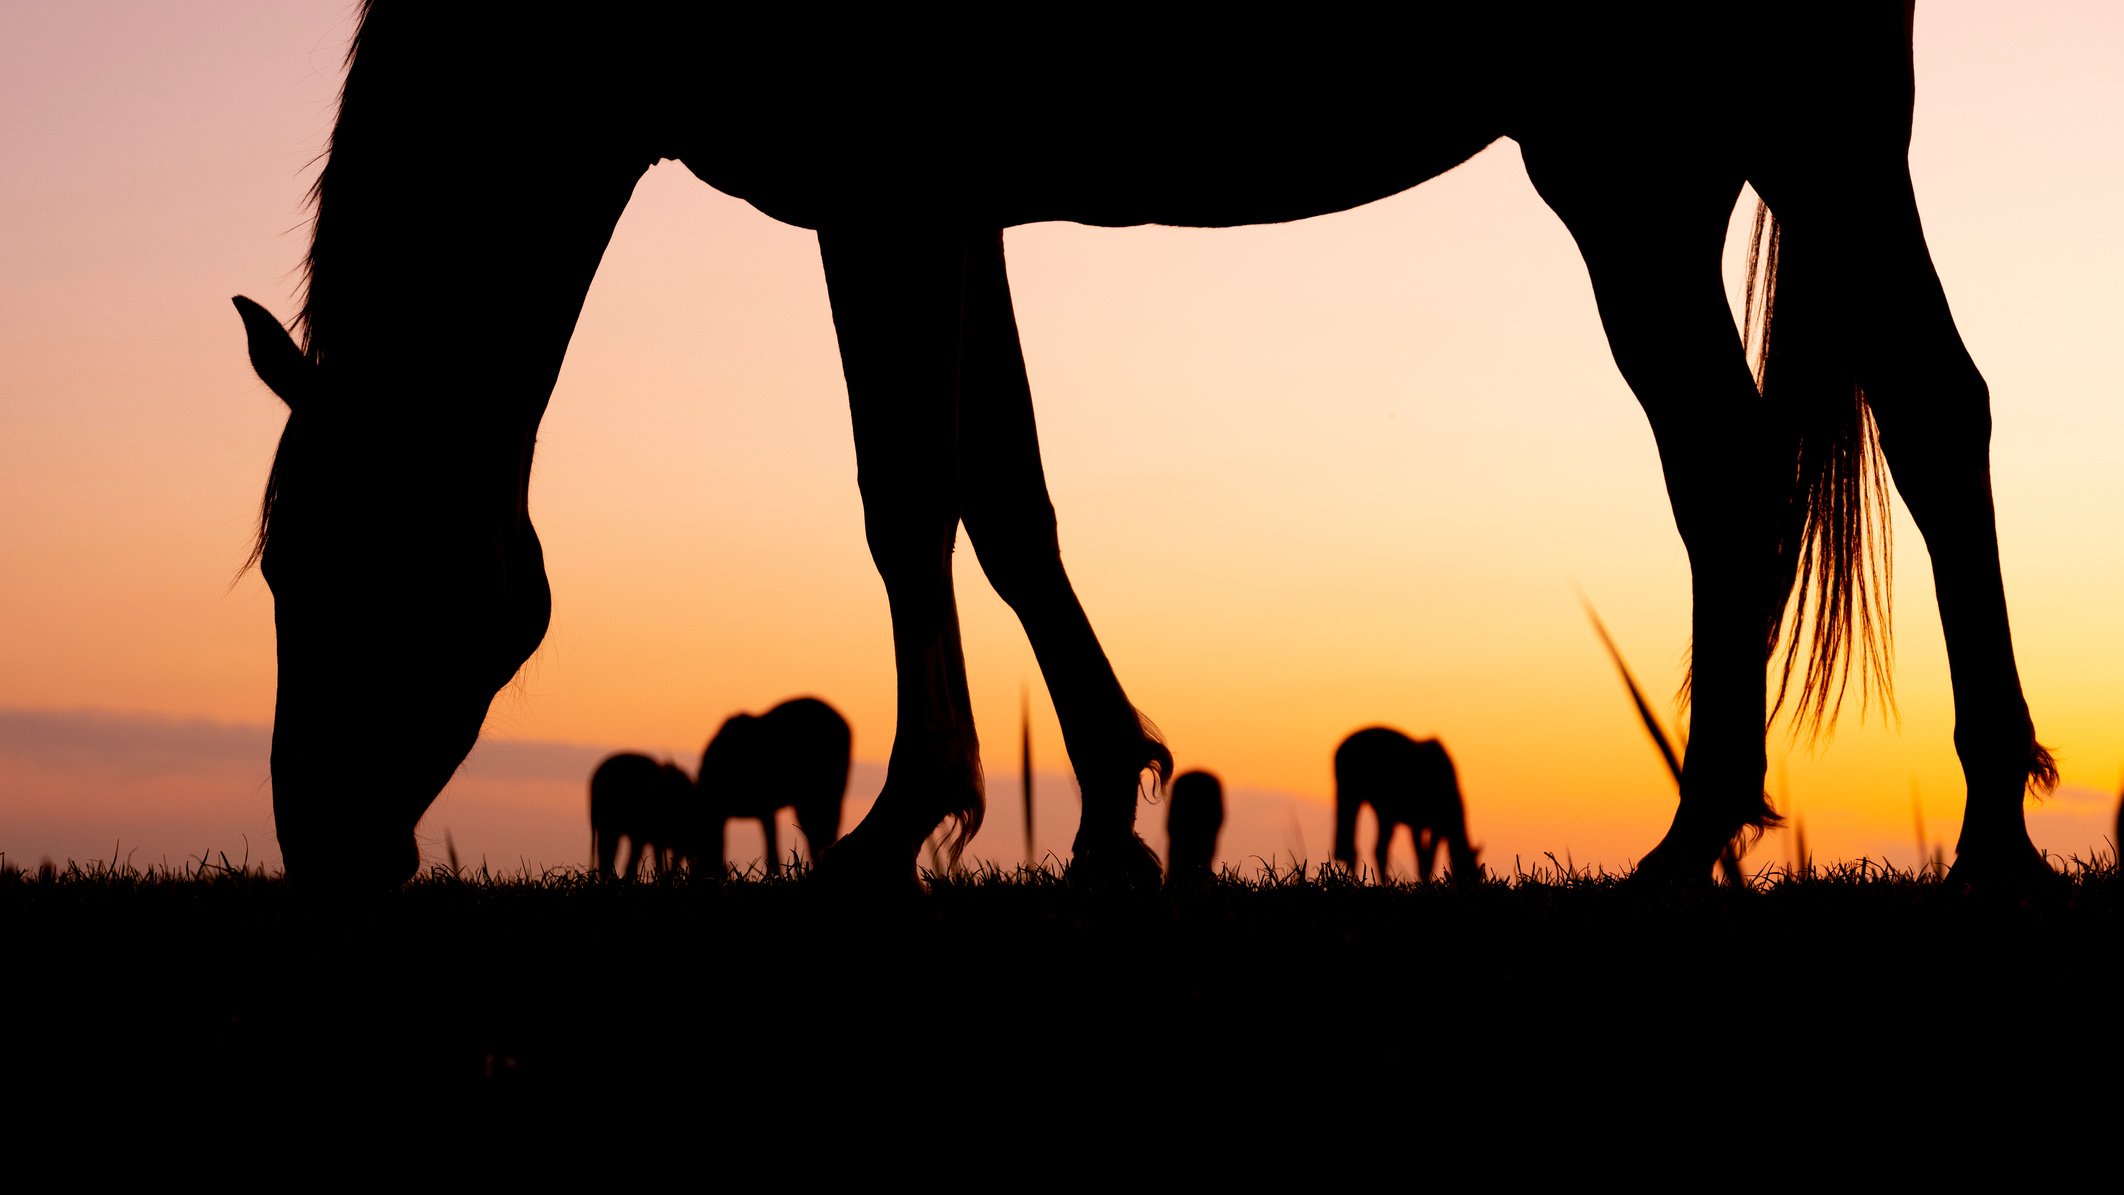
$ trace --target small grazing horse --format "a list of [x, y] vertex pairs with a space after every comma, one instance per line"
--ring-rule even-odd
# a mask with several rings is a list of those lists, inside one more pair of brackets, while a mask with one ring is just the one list
[[[696, 819], [697, 798], [693, 780], [679, 766], [635, 753], [618, 753], [601, 762], [590, 778], [589, 798], [593, 868], [597, 875], [635, 878], [645, 857], [654, 859], [658, 875], [669, 875], [694, 846], [688, 824]], [[623, 868], [614, 869], [622, 837], [627, 840], [627, 857]]]
[[1476, 849], [1469, 844], [1463, 802], [1453, 762], [1436, 739], [1417, 740], [1388, 727], [1373, 727], [1352, 733], [1339, 746], [1334, 756], [1336, 825], [1333, 852], [1336, 863], [1354, 871], [1357, 860], [1356, 830], [1360, 806], [1371, 805], [1379, 826], [1374, 855], [1378, 879], [1387, 879], [1390, 844], [1399, 826], [1408, 826], [1416, 853], [1418, 881], [1429, 882], [1440, 844], [1447, 846], [1449, 875], [1456, 884], [1479, 878]]
[[[543, 639], [552, 601], [526, 499], [538, 427], [600, 257], [641, 174], [666, 157], [772, 217], [817, 231], [852, 412], [867, 540], [887, 591], [898, 677], [897, 732], [883, 793], [823, 866], [856, 886], [909, 886], [924, 839], [950, 819], [963, 845], [985, 807], [953, 591], [952, 546], [963, 523], [989, 581], [1020, 618], [1050, 689], [1083, 798], [1073, 868], [1126, 883], [1156, 882], [1157, 860], [1134, 832], [1140, 782], [1169, 775], [1172, 755], [1127, 697], [1062, 566], [1005, 265], [1004, 229], [1038, 221], [1219, 226], [1281, 222], [1343, 210], [1417, 186], [1506, 137], [1580, 249], [1617, 364], [1648, 415], [1693, 576], [1692, 723], [1677, 815], [1641, 873], [1700, 882], [1735, 835], [1777, 819], [1763, 791], [1765, 725], [1783, 704], [1832, 723], [1855, 658], [1866, 686], [1886, 683], [1885, 609], [1867, 570], [1887, 465], [1932, 553], [1968, 796], [1955, 873], [1967, 882], [2027, 883], [2046, 871], [2023, 822], [2024, 790], [2056, 781], [2029, 719], [2011, 644], [1988, 473], [1989, 394], [1957, 331], [1924, 241], [1907, 162], [1914, 92], [1910, 6], [1900, 0], [1663, 6], [1440, 4], [1395, 32], [1296, 8], [1274, 20], [1206, 19], [1193, 9], [1139, 8], [1124, 23], [1027, 6], [984, 11], [977, 20], [889, 7], [835, 13], [620, 0], [541, 19], [509, 4], [364, 2], [315, 203], [298, 344], [264, 308], [239, 299], [255, 371], [291, 411], [266, 485], [256, 557], [274, 594], [280, 668], [272, 756], [276, 824], [289, 876], [322, 884], [392, 885], [416, 869], [415, 824], [474, 743], [492, 698]], [[1762, 197], [1746, 337], [1737, 335], [1719, 271], [1726, 226], [1745, 183]], [[371, 747], [351, 766], [342, 745], [357, 732]]]
[[839, 839], [843, 800], [852, 761], [852, 735], [846, 720], [826, 702], [808, 696], [783, 702], [761, 716], [741, 713], [727, 719], [705, 747], [698, 778], [701, 814], [713, 832], [715, 867], [725, 864], [725, 829], [730, 818], [757, 818], [764, 832], [766, 869], [771, 876], [780, 872], [776, 815], [781, 808], [793, 808], [809, 857], [816, 861]]
[[1207, 771], [1191, 770], [1176, 777], [1172, 783], [1167, 817], [1169, 878], [1176, 880], [1206, 876], [1212, 873], [1217, 843], [1225, 817], [1224, 793], [1219, 778]]

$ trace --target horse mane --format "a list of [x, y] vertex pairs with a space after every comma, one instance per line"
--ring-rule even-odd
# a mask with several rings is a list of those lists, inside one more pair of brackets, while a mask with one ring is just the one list
[[[328, 217], [335, 209], [335, 198], [367, 185], [345, 171], [339, 151], [347, 144], [367, 141], [371, 104], [357, 101], [355, 61], [371, 40], [377, 0], [361, 0], [356, 11], [354, 31], [342, 65], [346, 75], [341, 85], [335, 122], [325, 150], [313, 162], [323, 163], [304, 198], [310, 214], [310, 240], [299, 268], [300, 300], [291, 329], [305, 360], [314, 368], [324, 360], [319, 331], [321, 312], [331, 309], [319, 299], [334, 274], [331, 265], [357, 246], [341, 246], [347, 235], [333, 236], [339, 225]], [[275, 511], [284, 489], [283, 467], [295, 425], [292, 417], [284, 428], [268, 472], [251, 549], [238, 575], [260, 565], [271, 538]]]
[[366, 88], [358, 88], [357, 59], [374, 38], [377, 0], [361, 0], [356, 13], [355, 28], [343, 61], [344, 74], [337, 105], [337, 115], [325, 149], [318, 159], [322, 164], [304, 199], [310, 211], [310, 242], [300, 267], [301, 301], [293, 322], [303, 354], [314, 364], [322, 360], [319, 341], [320, 312], [330, 308], [320, 302], [320, 294], [330, 289], [319, 283], [332, 280], [332, 266], [344, 251], [340, 243], [347, 239], [333, 219], [335, 200], [347, 191], [366, 185], [345, 170], [341, 150], [368, 140], [372, 103], [367, 102]]

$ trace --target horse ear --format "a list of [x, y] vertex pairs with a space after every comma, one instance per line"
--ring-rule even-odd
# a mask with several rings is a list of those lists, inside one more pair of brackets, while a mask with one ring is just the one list
[[244, 324], [247, 333], [249, 358], [258, 377], [292, 409], [300, 406], [310, 390], [311, 366], [284, 327], [263, 306], [244, 296], [235, 296], [232, 300]]

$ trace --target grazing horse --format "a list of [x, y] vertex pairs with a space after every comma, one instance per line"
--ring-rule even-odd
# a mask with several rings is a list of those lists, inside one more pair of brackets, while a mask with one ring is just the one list
[[1370, 804], [1379, 826], [1374, 855], [1378, 879], [1387, 879], [1389, 848], [1398, 827], [1408, 826], [1416, 853], [1418, 881], [1429, 882], [1440, 844], [1447, 846], [1449, 875], [1456, 884], [1479, 878], [1476, 849], [1469, 844], [1463, 803], [1454, 766], [1444, 747], [1435, 739], [1418, 740], [1388, 727], [1374, 727], [1351, 733], [1338, 748], [1334, 756], [1336, 825], [1333, 852], [1336, 863], [1354, 871], [1357, 859], [1356, 830], [1360, 806]]
[[[695, 816], [696, 794], [693, 780], [679, 766], [635, 753], [619, 753], [602, 760], [591, 776], [589, 797], [593, 867], [596, 875], [635, 877], [644, 858], [653, 858], [658, 875], [668, 875], [693, 848], [688, 824]], [[622, 837], [628, 842], [625, 866], [614, 869]]]
[[1167, 820], [1169, 877], [1174, 880], [1203, 877], [1212, 874], [1217, 842], [1225, 817], [1224, 793], [1219, 779], [1208, 771], [1192, 770], [1179, 775], [1172, 783]]
[[[1124, 24], [1015, 8], [969, 22], [894, 8], [835, 14], [620, 0], [538, 20], [507, 4], [363, 4], [315, 204], [297, 343], [264, 308], [240, 299], [254, 369], [290, 412], [267, 483], [256, 556], [274, 594], [280, 667], [271, 764], [277, 828], [289, 876], [327, 885], [393, 884], [416, 869], [415, 823], [472, 746], [492, 698], [543, 639], [552, 601], [526, 498], [538, 426], [599, 259], [639, 177], [664, 157], [779, 220], [816, 230], [849, 394], [868, 544], [887, 591], [898, 680], [896, 736], [882, 795], [823, 867], [857, 886], [910, 886], [924, 839], [950, 819], [960, 845], [981, 825], [984, 795], [953, 592], [952, 547], [963, 522], [989, 581], [1020, 618], [1048, 684], [1083, 796], [1072, 866], [1087, 875], [1154, 883], [1157, 860], [1134, 831], [1140, 782], [1164, 783], [1173, 757], [1126, 695], [1062, 566], [1005, 266], [1003, 229], [1034, 221], [1231, 227], [1334, 213], [1417, 186], [1506, 137], [1518, 143], [1531, 182], [1578, 243], [1617, 365], [1648, 415], [1692, 577], [1692, 722], [1677, 814], [1640, 873], [1701, 882], [1736, 834], [1776, 820], [1763, 789], [1765, 724], [1781, 707], [1832, 724], [1856, 658], [1863, 692], [1886, 681], [1884, 608], [1866, 569], [1884, 492], [1880, 452], [1932, 553], [1968, 797], [1955, 874], [2022, 884], [2047, 871], [2025, 831], [2023, 795], [2056, 779], [2029, 719], [2011, 644], [1989, 485], [1989, 393], [1958, 334], [1920, 226], [1907, 160], [1914, 96], [1910, 6], [1898, 0], [1677, 7], [1432, 5], [1408, 37], [1311, 11], [1275, 21], [1203, 20], [1192, 10], [1140, 10]], [[1719, 272], [1725, 229], [1745, 183], [1762, 198], [1747, 326], [1737, 337]], [[351, 732], [374, 746], [351, 766], [342, 746]], [[459, 280], [481, 288], [468, 302], [440, 301]]]
[[[764, 833], [766, 869], [771, 876], [780, 872], [776, 815], [781, 808], [793, 808], [809, 856], [816, 862], [840, 837], [842, 805], [852, 760], [852, 735], [846, 720], [826, 702], [808, 696], [785, 701], [762, 715], [739, 713], [727, 719], [705, 747], [698, 777], [701, 816], [708, 822], [702, 845], [712, 836], [716, 869], [725, 864], [725, 829], [730, 818], [750, 818], [759, 820]], [[692, 861], [697, 869], [706, 857]]]

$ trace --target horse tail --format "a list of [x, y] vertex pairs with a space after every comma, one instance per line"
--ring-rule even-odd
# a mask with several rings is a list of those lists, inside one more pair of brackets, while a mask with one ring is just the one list
[[966, 766], [973, 783], [958, 802], [944, 812], [944, 821], [950, 826], [941, 843], [945, 870], [956, 870], [965, 850], [984, 823], [986, 808], [984, 771], [977, 748], [967, 752]]
[[1775, 215], [1758, 203], [1746, 276], [1742, 332], [1755, 342], [1754, 374], [1761, 393], [1786, 415], [1797, 439], [1792, 484], [1777, 527], [1777, 567], [1765, 607], [1765, 654], [1779, 678], [1771, 719], [1792, 702], [1794, 734], [1804, 725], [1814, 737], [1834, 725], [1850, 683], [1852, 664], [1858, 662], [1862, 712], [1876, 691], [1886, 710], [1893, 712], [1889, 495], [1877, 427], [1832, 303], [1838, 280], [1829, 274], [1825, 248], [1802, 234], [1795, 263]]

